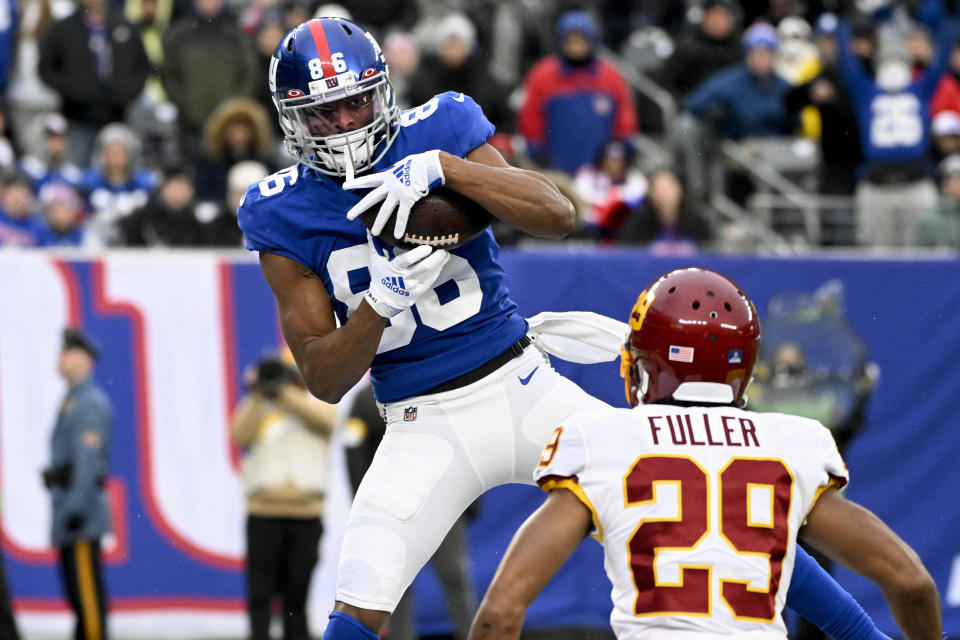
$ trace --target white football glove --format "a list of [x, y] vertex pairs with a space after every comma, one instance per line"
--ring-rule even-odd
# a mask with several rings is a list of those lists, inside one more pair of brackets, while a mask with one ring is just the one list
[[411, 155], [394, 164], [390, 169], [369, 175], [347, 180], [342, 185], [344, 189], [374, 188], [347, 212], [347, 219], [352, 220], [378, 202], [383, 201], [373, 226], [370, 231], [375, 236], [380, 234], [394, 210], [397, 209], [397, 218], [394, 230], [394, 238], [401, 238], [405, 229], [411, 208], [415, 202], [426, 195], [432, 189], [445, 182], [439, 158], [439, 149]]
[[391, 259], [379, 253], [371, 237], [368, 232], [369, 264], [371, 283], [364, 299], [381, 317], [390, 318], [411, 307], [422, 294], [433, 285], [450, 256], [447, 251], [426, 246], [420, 246], [402, 253]]

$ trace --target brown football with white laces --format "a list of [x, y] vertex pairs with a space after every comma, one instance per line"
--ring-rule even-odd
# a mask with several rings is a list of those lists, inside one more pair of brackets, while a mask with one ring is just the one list
[[[493, 220], [493, 216], [477, 203], [453, 190], [440, 185], [431, 191], [413, 205], [403, 236], [399, 239], [395, 238], [393, 232], [396, 221], [396, 211], [391, 215], [378, 238], [386, 243], [400, 248], [409, 249], [422, 245], [427, 245], [444, 249], [453, 249], [461, 246], [483, 233]], [[377, 203], [358, 216], [368, 230], [373, 226], [381, 203]]]

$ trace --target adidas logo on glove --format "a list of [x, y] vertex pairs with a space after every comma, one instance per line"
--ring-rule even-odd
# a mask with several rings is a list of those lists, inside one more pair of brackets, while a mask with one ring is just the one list
[[381, 284], [391, 291], [400, 295], [409, 296], [409, 292], [405, 290], [403, 278], [398, 276], [399, 277], [385, 277], [381, 280]]
[[408, 188], [411, 184], [410, 167], [411, 169], [412, 160], [408, 160], [405, 162], [397, 165], [391, 170], [394, 176], [404, 184]]

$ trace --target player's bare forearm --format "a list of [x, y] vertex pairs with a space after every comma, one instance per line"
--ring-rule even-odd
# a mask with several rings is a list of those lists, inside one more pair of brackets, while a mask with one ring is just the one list
[[469, 640], [515, 640], [520, 634], [526, 610], [547, 583], [566, 561], [586, 535], [591, 523], [591, 512], [570, 492], [562, 489], [553, 491], [541, 507], [528, 518], [515, 534], [479, 607], [470, 631]]
[[373, 361], [386, 321], [365, 302], [361, 303], [345, 325], [337, 329], [330, 298], [321, 280], [309, 270], [291, 259], [273, 254], [261, 252], [260, 257], [262, 271], [276, 298], [282, 331], [308, 389], [317, 398], [335, 404], [354, 385], [361, 379]]
[[[369, 368], [376, 354], [382, 333], [386, 325], [386, 319], [376, 313], [364, 301], [351, 316], [348, 322], [341, 327], [323, 335], [315, 335], [300, 339], [297, 349], [291, 348], [307, 387], [315, 397], [332, 404], [339, 402], [343, 395], [360, 380]], [[284, 335], [290, 345], [290, 339], [284, 329]]]
[[837, 562], [873, 581], [880, 587], [897, 623], [907, 640], [940, 640], [942, 622], [939, 597], [933, 580], [912, 548], [870, 511], [845, 499], [837, 491], [830, 489], [822, 495], [807, 519], [807, 523], [800, 533], [801, 538]]
[[496, 217], [527, 233], [543, 237], [563, 237], [574, 229], [575, 213], [572, 204], [549, 179], [538, 173], [510, 166], [495, 149], [486, 143], [470, 152], [465, 159], [442, 151], [440, 159], [444, 174], [446, 186], [475, 201]]

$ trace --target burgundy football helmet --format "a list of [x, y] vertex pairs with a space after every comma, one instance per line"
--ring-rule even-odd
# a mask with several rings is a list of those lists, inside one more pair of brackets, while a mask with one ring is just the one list
[[639, 296], [629, 318], [630, 332], [621, 350], [621, 374], [624, 378], [626, 395], [631, 407], [668, 399], [683, 401], [741, 405], [757, 358], [761, 337], [760, 322], [754, 305], [738, 285], [717, 272], [698, 268], [688, 268], [669, 272], [650, 284]]

